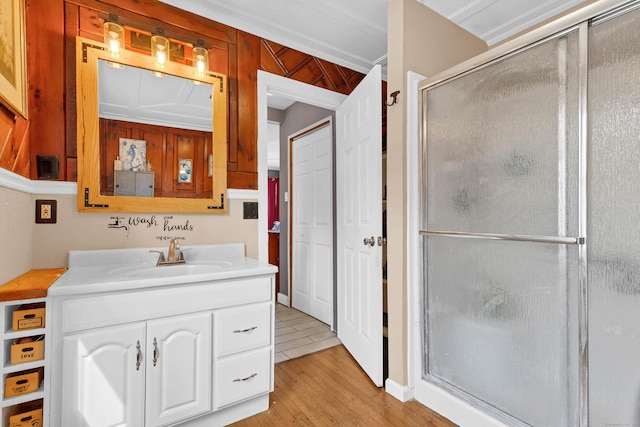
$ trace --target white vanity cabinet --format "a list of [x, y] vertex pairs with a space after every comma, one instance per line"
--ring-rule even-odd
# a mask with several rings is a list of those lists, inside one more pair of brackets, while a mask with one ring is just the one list
[[100, 329], [65, 337], [63, 348], [64, 355], [63, 402], [62, 426], [72, 426], [124, 425], [129, 426], [164, 426], [208, 412], [211, 408], [211, 312], [200, 313]]
[[[187, 263], [176, 269], [144, 264], [150, 250], [123, 250], [114, 255], [106, 251], [84, 255], [70, 255], [70, 269], [48, 290], [52, 310], [51, 427], [96, 427], [117, 425], [123, 427], [155, 427], [162, 426], [207, 427], [223, 426], [269, 409], [269, 392], [273, 391], [274, 315], [274, 266], [245, 257], [242, 245], [212, 245], [209, 252], [185, 252]], [[116, 259], [107, 265], [90, 262]], [[216, 260], [210, 263], [203, 258], [206, 254]], [[189, 266], [189, 258], [196, 262]], [[151, 254], [153, 263], [157, 254]]]

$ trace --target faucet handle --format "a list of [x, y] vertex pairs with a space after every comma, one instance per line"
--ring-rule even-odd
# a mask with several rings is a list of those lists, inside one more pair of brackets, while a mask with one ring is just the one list
[[165, 257], [163, 252], [158, 250], [151, 250], [148, 252], [153, 253], [158, 253], [159, 255], [157, 263], [157, 265], [163, 263], [165, 263]]

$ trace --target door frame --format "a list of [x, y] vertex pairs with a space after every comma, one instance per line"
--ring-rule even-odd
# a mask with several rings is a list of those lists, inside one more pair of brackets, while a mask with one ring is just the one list
[[[334, 111], [339, 107], [347, 96], [342, 94], [260, 70], [258, 70], [257, 91], [258, 107], [257, 111], [258, 123], [258, 183], [265, 182], [268, 176], [267, 164], [268, 118], [268, 94], [276, 95], [311, 105]], [[268, 198], [267, 189], [259, 185], [258, 192], [258, 241], [259, 259], [268, 263], [268, 226], [267, 222], [268, 208]], [[289, 306], [289, 295], [278, 294], [277, 301], [284, 305]], [[290, 248], [287, 242], [287, 258], [290, 258]], [[287, 276], [287, 286], [291, 282], [291, 278]]]

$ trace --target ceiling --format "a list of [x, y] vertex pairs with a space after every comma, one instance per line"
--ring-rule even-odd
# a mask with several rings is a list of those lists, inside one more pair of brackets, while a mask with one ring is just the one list
[[212, 88], [210, 84], [194, 84], [191, 80], [174, 76], [151, 72], [147, 70], [130, 66], [115, 68], [105, 61], [98, 60], [98, 81], [99, 117], [103, 118], [172, 127], [183, 129], [189, 129], [212, 132], [212, 102], [211, 98]]
[[[386, 76], [387, 50], [387, 12], [389, 0], [160, 0], [163, 2], [230, 26], [361, 72], [366, 74], [375, 64], [381, 64]], [[198, 102], [210, 105], [210, 90], [177, 80], [175, 94], [169, 99], [158, 99], [156, 94], [168, 91], [164, 85], [162, 90], [156, 86], [169, 84], [169, 79], [158, 79], [147, 72], [135, 75], [131, 83], [123, 83], [118, 77], [111, 90], [101, 81], [100, 116], [147, 123], [162, 123], [171, 126], [195, 129], [210, 129], [211, 110], [199, 106]], [[416, 0], [484, 40], [490, 46], [580, 3], [586, 3], [594, 0]], [[268, 96], [269, 107], [285, 110], [294, 101], [280, 97]], [[100, 74], [122, 75], [133, 73], [133, 69], [117, 70], [104, 67]], [[114, 94], [108, 97], [102, 95], [108, 93]], [[146, 90], [135, 90], [143, 86]]]
[[[230, 26], [338, 64], [366, 74], [375, 64], [382, 64], [384, 76], [387, 59], [387, 7], [390, 0], [160, 0], [163, 2]], [[490, 46], [578, 4], [588, 2], [584, 0], [416, 0], [484, 40]]]

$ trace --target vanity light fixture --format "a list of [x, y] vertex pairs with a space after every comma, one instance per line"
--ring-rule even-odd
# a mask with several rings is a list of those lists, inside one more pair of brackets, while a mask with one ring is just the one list
[[[125, 43], [124, 28], [118, 24], [113, 22], [105, 22], [103, 26], [104, 30], [104, 42], [106, 46], [106, 50], [109, 52], [111, 57], [115, 59], [119, 59], [125, 50]], [[108, 62], [109, 65], [115, 68], [124, 68], [123, 64], [112, 62]]]
[[192, 52], [193, 60], [192, 65], [193, 63], [194, 72], [195, 76], [201, 78], [205, 77], [207, 72], [209, 71], [208, 52], [204, 47], [193, 47]]
[[169, 40], [165, 37], [156, 35], [151, 37], [151, 53], [156, 65], [160, 69], [164, 69], [165, 65], [169, 62], [170, 58], [170, 47]]

